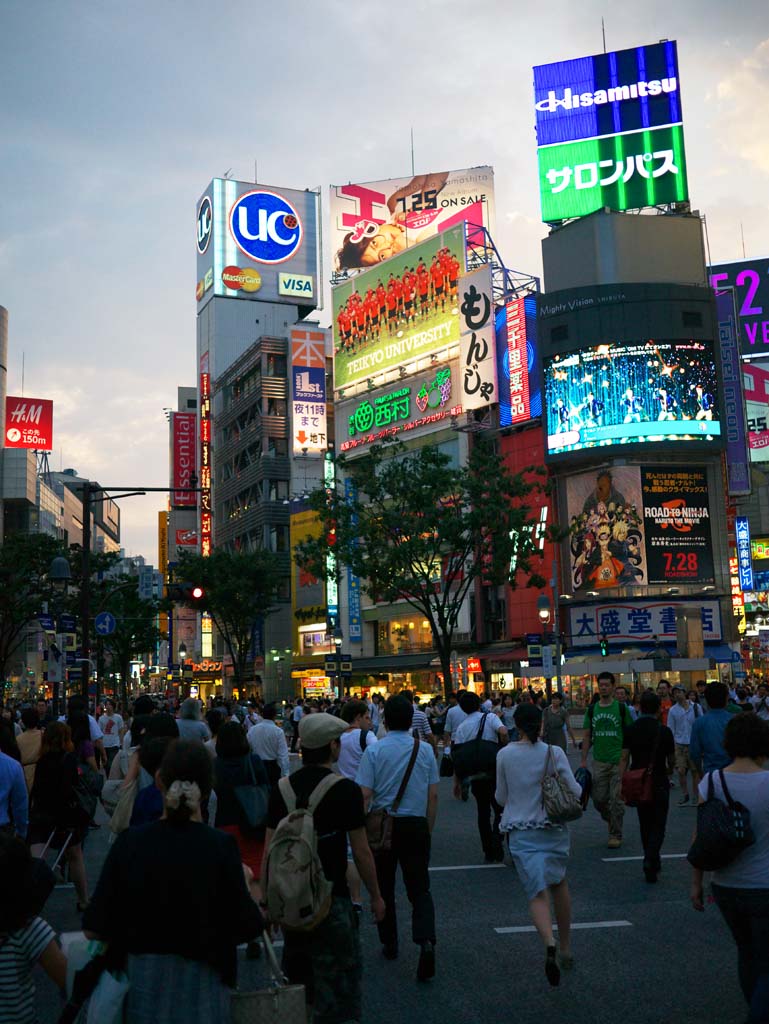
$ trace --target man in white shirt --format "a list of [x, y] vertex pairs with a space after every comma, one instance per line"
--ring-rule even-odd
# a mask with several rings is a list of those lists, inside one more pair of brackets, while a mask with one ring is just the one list
[[[504, 859], [502, 839], [499, 828], [502, 809], [494, 797], [496, 778], [493, 773], [481, 773], [464, 780], [454, 776], [454, 796], [459, 799], [467, 800], [468, 784], [476, 802], [478, 830], [486, 863], [501, 863]], [[454, 733], [452, 745], [454, 749], [461, 744], [477, 739], [498, 743], [501, 747], [508, 742], [508, 731], [498, 716], [481, 710], [479, 697], [475, 693], [467, 692], [460, 695], [459, 704], [466, 716]]]
[[120, 748], [124, 727], [123, 717], [115, 712], [115, 702], [108, 698], [105, 702], [105, 712], [98, 720], [98, 726], [103, 735], [103, 742], [106, 759], [106, 771], [108, 775], [114, 759]]
[[696, 802], [699, 777], [697, 767], [690, 755], [689, 748], [693, 724], [702, 712], [697, 704], [688, 700], [684, 689], [678, 686], [673, 688], [672, 695], [675, 701], [668, 712], [667, 726], [672, 731], [675, 744], [675, 763], [678, 773], [682, 796], [679, 802], [679, 807], [689, 803], [690, 799], [687, 788], [687, 769], [692, 774], [692, 801]]
[[461, 723], [467, 716], [458, 703], [458, 700], [465, 691], [449, 694], [449, 706], [446, 716], [443, 736], [444, 750], [449, 750], [452, 740], [452, 736]]
[[436, 744], [436, 740], [427, 716], [425, 712], [420, 709], [414, 700], [412, 691], [404, 690], [401, 694], [404, 698], [411, 702], [414, 709], [411, 731], [412, 736], [416, 737], [429, 743], [434, 750]]
[[275, 786], [280, 778], [289, 776], [289, 754], [285, 735], [282, 729], [275, 723], [276, 713], [276, 708], [274, 704], [267, 704], [263, 710], [263, 719], [249, 729], [247, 733], [247, 739], [252, 752], [258, 755], [264, 763], [271, 786]]
[[760, 719], [769, 720], [769, 688], [766, 684], [760, 683], [757, 688], [757, 694], [751, 699], [756, 713]]
[[302, 698], [298, 698], [295, 706], [290, 713], [290, 717], [292, 729], [291, 752], [296, 752], [297, 744], [299, 740], [299, 724], [304, 713], [303, 703]]
[[[369, 707], [365, 700], [349, 700], [342, 706], [340, 717], [349, 727], [340, 737], [340, 751], [336, 766], [342, 776], [354, 781], [365, 749], [377, 741], [372, 725]], [[348, 843], [348, 857], [347, 880], [350, 891], [351, 900], [356, 911], [360, 913], [362, 909], [361, 890], [361, 878], [356, 868]]]
[[258, 714], [256, 701], [253, 700], [249, 700], [244, 722], [244, 726], [247, 730], [262, 721], [262, 717]]

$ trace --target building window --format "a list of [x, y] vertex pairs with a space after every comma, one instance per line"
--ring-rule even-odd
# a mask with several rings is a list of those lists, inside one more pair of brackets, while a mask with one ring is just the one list
[[275, 377], [286, 378], [287, 372], [287, 361], [285, 355], [268, 354], [267, 358], [266, 367], [266, 376], [271, 377]]
[[286, 456], [288, 453], [286, 438], [279, 438], [269, 437], [267, 451], [268, 455], [277, 456]]
[[281, 501], [288, 498], [288, 481], [282, 480], [270, 480], [265, 482], [268, 492], [268, 501]]

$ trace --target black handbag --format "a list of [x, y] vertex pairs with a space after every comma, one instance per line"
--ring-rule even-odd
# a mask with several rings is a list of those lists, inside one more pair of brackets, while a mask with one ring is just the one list
[[732, 799], [727, 787], [723, 770], [718, 771], [726, 802], [714, 796], [713, 772], [708, 773], [708, 796], [706, 801], [698, 806], [696, 835], [686, 858], [694, 867], [704, 871], [718, 870], [727, 866], [734, 861], [741, 852], [755, 843], [749, 810], [742, 804]]
[[488, 712], [482, 715], [478, 731], [474, 739], [458, 744], [452, 744], [451, 755], [454, 765], [454, 772], [462, 780], [474, 775], [493, 775], [496, 770], [496, 758], [500, 748], [497, 741], [482, 740], [482, 737]]
[[251, 755], [244, 757], [245, 765], [245, 773], [250, 779], [250, 783], [242, 784], [233, 786], [233, 791], [242, 813], [242, 821], [239, 826], [241, 834], [247, 837], [254, 837], [263, 830], [266, 824], [270, 790], [269, 785], [257, 785]]
[[444, 778], [449, 778], [454, 776], [454, 763], [451, 754], [448, 752], [444, 752], [439, 767], [439, 777]]

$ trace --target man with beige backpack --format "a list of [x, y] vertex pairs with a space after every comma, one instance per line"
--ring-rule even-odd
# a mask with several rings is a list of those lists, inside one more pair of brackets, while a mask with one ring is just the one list
[[359, 786], [332, 771], [339, 756], [341, 736], [348, 723], [325, 712], [302, 716], [299, 726], [303, 766], [273, 789], [268, 810], [262, 878], [263, 894], [262, 912], [272, 924], [282, 927], [284, 937], [283, 969], [291, 984], [305, 984], [308, 1003], [314, 1008], [311, 1020], [325, 1024], [360, 1021], [362, 968], [358, 917], [353, 908], [346, 878], [348, 838], [358, 872], [369, 893], [374, 920], [381, 921], [385, 911], [366, 834], [363, 799]]

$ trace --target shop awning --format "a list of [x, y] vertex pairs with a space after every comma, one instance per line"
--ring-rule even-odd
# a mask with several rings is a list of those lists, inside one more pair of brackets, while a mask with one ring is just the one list
[[511, 649], [493, 650], [482, 650], [478, 651], [477, 657], [484, 661], [491, 662], [508, 662], [524, 660], [528, 659], [528, 649], [524, 646]]
[[742, 656], [726, 644], [705, 646], [704, 652], [706, 657], [711, 659], [717, 663], [729, 663], [742, 661]]
[[361, 658], [353, 658], [352, 663], [352, 674], [399, 671], [404, 672], [430, 668], [435, 655], [432, 651], [424, 653], [407, 654]]

